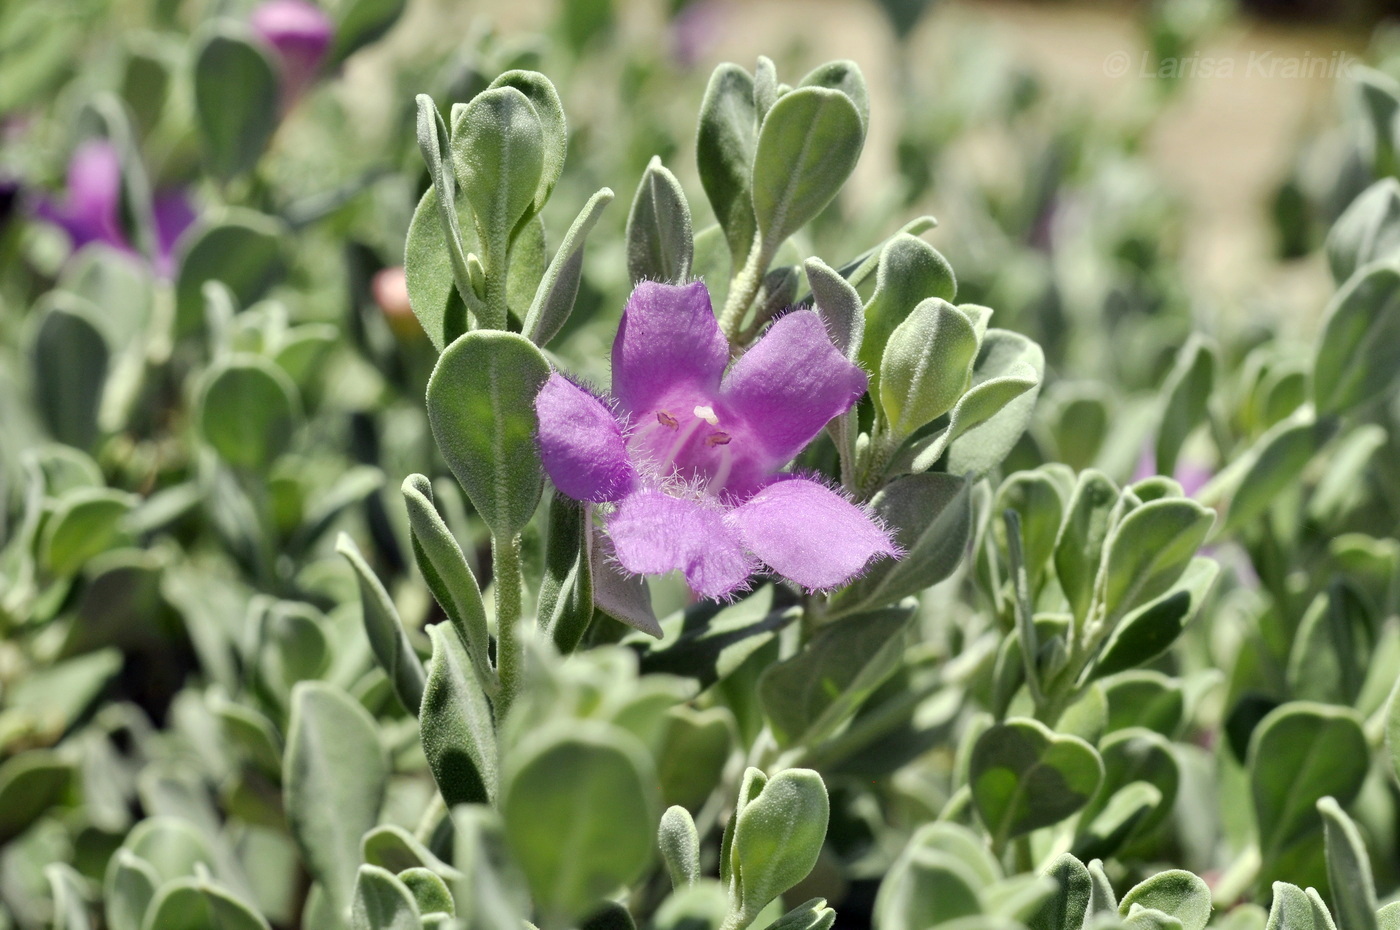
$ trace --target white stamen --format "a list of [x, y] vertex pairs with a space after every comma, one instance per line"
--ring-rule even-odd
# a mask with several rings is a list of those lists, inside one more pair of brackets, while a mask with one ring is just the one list
[[698, 417], [712, 426], [719, 426], [719, 420], [711, 406], [705, 405], [697, 405], [693, 411], [694, 416]]

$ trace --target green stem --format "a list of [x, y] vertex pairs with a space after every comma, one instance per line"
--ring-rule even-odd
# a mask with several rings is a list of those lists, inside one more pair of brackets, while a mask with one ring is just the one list
[[731, 279], [727, 299], [720, 318], [720, 329], [732, 343], [737, 345], [744, 316], [756, 297], [761, 286], [763, 277], [771, 257], [763, 247], [760, 236], [756, 233], [743, 268]]
[[520, 537], [516, 535], [505, 540], [492, 536], [493, 573], [497, 632], [497, 669], [500, 680], [500, 688], [496, 703], [496, 719], [503, 720], [520, 691], [524, 668], [524, 646], [520, 630], [523, 582]]
[[489, 249], [484, 250], [485, 289], [484, 300], [486, 317], [484, 321], [484, 328], [503, 330], [509, 329], [509, 316], [507, 300], [508, 291], [509, 241], [493, 242]]

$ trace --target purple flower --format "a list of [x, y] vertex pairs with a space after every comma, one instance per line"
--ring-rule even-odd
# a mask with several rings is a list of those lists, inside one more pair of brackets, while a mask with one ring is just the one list
[[701, 282], [680, 287], [643, 281], [628, 300], [612, 351], [612, 399], [600, 399], [556, 372], [536, 398], [542, 461], [559, 492], [578, 500], [613, 505], [606, 524], [620, 567], [629, 573], [644, 575], [681, 571], [697, 594], [720, 599], [740, 589], [762, 565], [810, 590], [831, 589], [852, 580], [872, 559], [900, 554], [887, 532], [866, 512], [818, 480], [780, 472], [833, 418], [845, 413], [867, 389], [867, 376], [834, 347], [818, 314], [806, 309], [781, 317], [758, 343], [730, 366], [730, 349], [714, 318], [707, 289]]
[[[119, 153], [111, 142], [104, 139], [88, 139], [76, 148], [69, 162], [66, 193], [61, 200], [45, 197], [38, 198], [33, 209], [34, 216], [63, 228], [75, 252], [94, 241], [130, 255], [138, 254], [121, 227], [120, 214], [123, 181]], [[194, 210], [182, 190], [167, 190], [157, 194], [152, 204], [157, 250], [153, 263], [156, 272], [165, 278], [173, 274], [175, 247], [180, 236], [195, 220]]]
[[65, 196], [61, 202], [42, 197], [36, 204], [35, 213], [38, 217], [61, 227], [68, 236], [74, 251], [92, 242], [100, 242], [122, 251], [132, 251], [120, 225], [119, 214], [122, 179], [119, 156], [115, 146], [105, 139], [88, 139], [76, 148], [69, 161]]
[[274, 51], [282, 73], [282, 105], [289, 109], [309, 88], [318, 76], [334, 36], [334, 23], [321, 8], [305, 0], [269, 0], [253, 10], [250, 19], [251, 27]]
[[[74, 252], [95, 241], [130, 255], [137, 254], [122, 228], [122, 164], [115, 146], [106, 139], [89, 139], [75, 149], [69, 163], [67, 189], [61, 201], [41, 195], [33, 206], [35, 216], [56, 225], [66, 233]], [[151, 205], [155, 220], [155, 255], [153, 266], [158, 275], [169, 278], [175, 271], [175, 244], [195, 220], [195, 212], [183, 190], [162, 190]]]
[[680, 67], [688, 69], [697, 65], [724, 31], [725, 11], [721, 3], [711, 0], [691, 0], [677, 12], [671, 22], [670, 29], [672, 57]]

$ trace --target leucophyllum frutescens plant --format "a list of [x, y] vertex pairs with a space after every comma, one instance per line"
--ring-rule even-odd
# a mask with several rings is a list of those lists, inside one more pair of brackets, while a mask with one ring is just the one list
[[[1026, 426], [1044, 363], [1036, 345], [989, 326], [987, 308], [957, 305], [951, 267], [919, 234], [934, 224], [921, 218], [875, 248], [834, 265], [802, 255], [802, 229], [832, 203], [861, 154], [869, 116], [864, 80], [851, 62], [826, 64], [790, 88], [762, 58], [755, 75], [731, 64], [716, 70], [701, 108], [696, 160], [717, 224], [694, 234], [689, 201], [675, 176], [653, 158], [627, 217], [626, 256], [633, 288], [613, 341], [610, 392], [577, 375], [544, 348], [565, 328], [582, 281], [585, 241], [613, 192], [595, 193], [549, 258], [539, 215], [560, 177], [567, 145], [564, 111], [553, 85], [537, 72], [510, 71], [444, 117], [430, 97], [418, 97], [418, 139], [432, 181], [410, 225], [405, 263], [411, 306], [440, 353], [426, 399], [433, 438], [491, 538], [489, 601], [421, 475], [403, 485], [417, 564], [448, 620], [429, 629], [433, 655], [425, 667], [404, 637], [390, 597], [348, 539], [341, 546], [360, 578], [368, 637], [404, 705], [418, 710], [422, 743], [444, 806], [424, 824], [456, 829], [457, 910], [467, 921], [530, 918], [550, 927], [631, 919], [612, 896], [630, 887], [630, 909], [668, 927], [708, 913], [716, 926], [829, 927], [835, 914], [818, 898], [782, 915], [780, 898], [812, 870], [825, 837], [829, 803], [821, 776], [793, 764], [838, 736], [863, 701], [892, 671], [923, 590], [949, 575], [961, 559], [971, 526], [969, 485], [1001, 460]], [[383, 901], [413, 902], [434, 921], [414, 876], [363, 867], [352, 900], [356, 920], [378, 928]], [[694, 605], [661, 620], [653, 613], [649, 577], [682, 577]], [[766, 686], [719, 697], [715, 686], [756, 654], [769, 669]], [[644, 880], [658, 840], [673, 891]], [[782, 682], [796, 674], [825, 682], [823, 692], [800, 698]], [[737, 735], [751, 765], [742, 779], [727, 764]], [[709, 842], [723, 826], [717, 879], [706, 877]], [[554, 489], [546, 516], [535, 515], [548, 482]], [[697, 755], [677, 763], [676, 739]]]

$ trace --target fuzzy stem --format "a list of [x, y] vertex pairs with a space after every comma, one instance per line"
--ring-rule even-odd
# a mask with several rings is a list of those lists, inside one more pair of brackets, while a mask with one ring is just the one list
[[524, 668], [524, 646], [519, 629], [522, 610], [522, 586], [521, 541], [519, 535], [504, 539], [492, 536], [494, 590], [497, 627], [497, 669], [500, 679], [500, 688], [496, 703], [496, 718], [498, 722], [504, 719], [520, 690]]
[[743, 268], [731, 279], [728, 294], [720, 319], [720, 328], [732, 344], [737, 345], [744, 316], [757, 295], [771, 256], [763, 246], [761, 237], [756, 233]]

